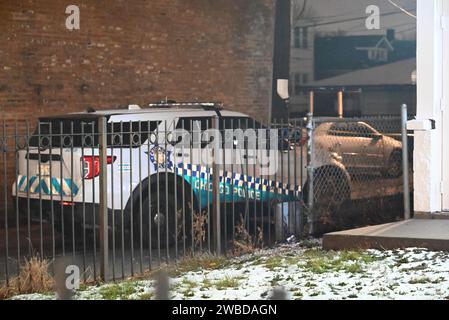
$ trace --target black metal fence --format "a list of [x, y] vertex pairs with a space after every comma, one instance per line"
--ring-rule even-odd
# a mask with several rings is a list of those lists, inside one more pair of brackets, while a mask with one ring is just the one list
[[[6, 282], [18, 275], [25, 259], [36, 255], [51, 262], [60, 256], [70, 257], [75, 265], [80, 267], [83, 280], [109, 279], [114, 280], [142, 274], [159, 266], [187, 256], [204, 253], [235, 255], [283, 241], [293, 235], [299, 237], [343, 227], [340, 220], [350, 206], [365, 204], [365, 212], [371, 207], [370, 201], [403, 196], [403, 179], [401, 119], [396, 117], [384, 117], [357, 119], [325, 119], [312, 117], [284, 122], [263, 123], [247, 118], [217, 117], [164, 119], [144, 121], [140, 119], [120, 122], [94, 115], [77, 118], [70, 117], [42, 119], [35, 129], [32, 124], [3, 121], [0, 138], [1, 174], [0, 279]], [[400, 201], [396, 211], [402, 213], [404, 203]]]

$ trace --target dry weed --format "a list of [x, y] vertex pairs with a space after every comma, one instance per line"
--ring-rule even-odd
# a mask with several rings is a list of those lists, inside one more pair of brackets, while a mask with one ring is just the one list
[[51, 292], [54, 288], [54, 280], [49, 271], [49, 264], [48, 260], [42, 259], [36, 255], [30, 259], [25, 261], [25, 263], [22, 267], [19, 276], [10, 279], [9, 284], [5, 285], [0, 288], [0, 299], [6, 299], [18, 294], [43, 293]]

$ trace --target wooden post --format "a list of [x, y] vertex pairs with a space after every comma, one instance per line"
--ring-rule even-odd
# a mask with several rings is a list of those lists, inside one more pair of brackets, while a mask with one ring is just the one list
[[309, 99], [310, 105], [309, 103], [310, 108], [309, 112], [312, 116], [314, 113], [314, 97], [315, 99], [314, 91], [310, 91], [309, 95]]
[[338, 114], [339, 118], [343, 118], [344, 112], [344, 108], [343, 95], [343, 91], [339, 91], [338, 94]]

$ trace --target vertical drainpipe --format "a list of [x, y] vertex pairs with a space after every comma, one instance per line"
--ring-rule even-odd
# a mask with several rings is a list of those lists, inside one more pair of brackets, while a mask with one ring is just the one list
[[286, 119], [288, 113], [287, 104], [277, 93], [277, 79], [289, 79], [290, 69], [290, 60], [291, 16], [291, 0], [276, 0], [275, 9], [275, 27], [274, 42], [273, 65], [272, 97], [272, 119]]

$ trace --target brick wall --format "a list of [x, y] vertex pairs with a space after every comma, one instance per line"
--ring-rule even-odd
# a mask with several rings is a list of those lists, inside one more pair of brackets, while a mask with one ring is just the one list
[[274, 0], [150, 0], [90, 0], [76, 1], [81, 11], [81, 28], [78, 32], [65, 29], [65, 7], [73, 2], [65, 0], [1, 0], [0, 9], [0, 113], [8, 119], [84, 110], [88, 105], [97, 108], [116, 107], [130, 103], [145, 103], [168, 97], [179, 100], [197, 99], [204, 100], [221, 100], [232, 109], [245, 111], [253, 115], [267, 117], [271, 91], [271, 80], [273, 41]]
[[[274, 22], [274, 0], [108, 0], [2, 0], [0, 4], [0, 119], [6, 119], [10, 132], [12, 119], [28, 119], [32, 121], [41, 116], [84, 110], [88, 107], [101, 108], [114, 108], [134, 103], [143, 104], [160, 100], [166, 97], [180, 101], [194, 99], [223, 101], [229, 109], [238, 110], [267, 120], [270, 110]], [[71, 4], [79, 5], [81, 13], [81, 30], [70, 31], [65, 28], [65, 8]], [[13, 176], [13, 161], [8, 161], [8, 173]], [[19, 126], [19, 131], [24, 131], [23, 126]]]

